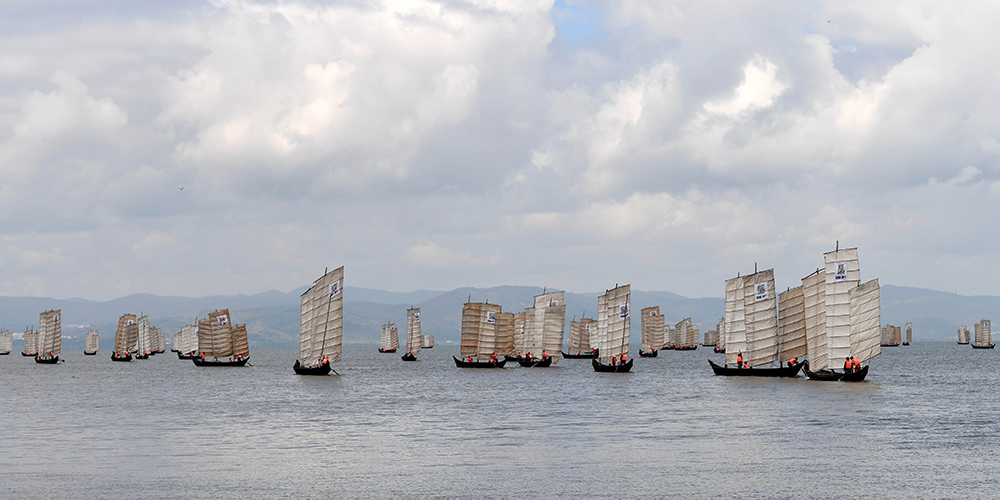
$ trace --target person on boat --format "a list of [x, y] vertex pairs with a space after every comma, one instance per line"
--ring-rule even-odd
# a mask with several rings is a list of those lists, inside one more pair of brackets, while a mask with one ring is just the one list
[[789, 360], [788, 361], [788, 365], [789, 367], [793, 367], [796, 363], [797, 362], [797, 358], [794, 357]]
[[468, 358], [468, 362], [472, 363], [473, 361], [473, 360], [472, 356], [469, 356]]
[[491, 361], [495, 363], [496, 362], [498, 361], [498, 356], [494, 351], [491, 356]]
[[738, 368], [742, 368], [743, 364], [743, 359], [742, 352], [739, 352], [738, 356], [737, 357], [737, 366]]
[[321, 364], [328, 364], [329, 362], [328, 356], [323, 358]]
[[845, 373], [849, 373], [853, 371], [853, 364], [850, 356], [846, 357], [845, 358], [844, 371]]
[[547, 356], [547, 352], [543, 348], [542, 357], [541, 359], [545, 359]]
[[748, 362], [744, 362], [743, 367], [743, 369], [750, 369], [749, 363]]
[[612, 357], [611, 361], [611, 365], [613, 366], [617, 364], [617, 357]]
[[626, 362], [627, 358], [627, 354], [623, 353], [621, 357], [621, 363], [623, 364]]
[[852, 366], [852, 371], [855, 372], [859, 372], [861, 369], [861, 363], [856, 359], [857, 358], [852, 356], [851, 360]]

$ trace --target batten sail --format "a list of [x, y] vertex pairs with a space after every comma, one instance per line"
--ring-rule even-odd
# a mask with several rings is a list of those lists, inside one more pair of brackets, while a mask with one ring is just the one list
[[726, 300], [725, 305], [726, 364], [735, 364], [739, 354], [748, 350], [746, 332], [744, 286], [745, 277], [740, 276], [726, 280], [725, 293]]
[[824, 254], [825, 264], [825, 311], [828, 366], [837, 366], [847, 357], [851, 357], [850, 326], [850, 290], [860, 285], [861, 277], [857, 248], [833, 250]]
[[89, 330], [86, 336], [85, 353], [97, 353], [99, 350], [99, 335], [97, 330]]
[[880, 290], [878, 280], [874, 279], [850, 290], [850, 329], [851, 355], [863, 363], [875, 356], [879, 355], [881, 351], [880, 342]]
[[59, 355], [61, 352], [61, 310], [49, 310], [40, 314], [39, 323], [39, 347], [38, 354], [41, 359], [49, 359]]
[[[630, 285], [622, 285], [608, 291], [599, 298], [599, 309], [604, 309], [598, 318], [599, 326], [599, 336], [601, 340], [599, 348], [601, 358], [608, 360], [615, 358], [620, 359], [623, 354], [628, 354], [628, 345], [630, 337]], [[601, 322], [605, 325], [601, 333]], [[604, 307], [600, 307], [603, 301]]]
[[799, 286], [788, 290], [779, 294], [779, 336], [778, 340], [779, 350], [779, 362], [783, 363], [793, 358], [799, 358], [806, 354], [806, 329], [804, 295], [803, 287]]
[[511, 355], [515, 354], [514, 349], [514, 313], [506, 312], [501, 312], [497, 314], [497, 330], [496, 351], [498, 355]]
[[407, 321], [406, 344], [407, 352], [416, 355], [420, 354], [423, 342], [423, 337], [421, 333], [420, 308], [411, 307], [407, 311]]
[[566, 307], [564, 299], [564, 291], [546, 293], [534, 297], [534, 303], [535, 316], [534, 322], [540, 326], [541, 333], [540, 338], [541, 350], [533, 354], [539, 358], [544, 351], [552, 360], [554, 364], [561, 358], [561, 352], [564, 336]]
[[769, 269], [747, 276], [744, 283], [745, 325], [749, 355], [745, 354], [744, 359], [752, 366], [758, 366], [774, 362], [778, 359], [777, 339], [778, 335], [777, 312], [777, 299], [774, 289], [773, 270]]
[[816, 371], [830, 367], [827, 353], [825, 303], [826, 288], [825, 283], [825, 271], [818, 269], [813, 273], [802, 279], [806, 335], [806, 348], [811, 370]]
[[341, 361], [342, 345], [344, 266], [342, 266], [326, 273], [315, 281], [313, 285], [302, 294], [300, 310], [300, 364], [306, 367], [318, 366], [321, 360], [327, 359], [331, 362]]
[[653, 306], [641, 309], [641, 346], [643, 352], [649, 352], [659, 350], [664, 344], [664, 318], [660, 313], [659, 306]]

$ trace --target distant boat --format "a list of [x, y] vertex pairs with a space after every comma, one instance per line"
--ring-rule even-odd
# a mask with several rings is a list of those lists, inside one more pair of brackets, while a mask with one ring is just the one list
[[28, 326], [23, 335], [23, 347], [22, 356], [27, 357], [33, 357], [38, 354], [39, 336], [39, 332], [34, 331]]
[[895, 347], [900, 345], [901, 341], [901, 328], [893, 325], [887, 325], [881, 329], [881, 341], [880, 343], [881, 347]]
[[[621, 285], [609, 290], [598, 298], [597, 338], [598, 342], [597, 347], [600, 357], [592, 360], [592, 366], [596, 372], [624, 373], [631, 370], [634, 360], [628, 357], [630, 334], [630, 285]], [[624, 355], [627, 361], [620, 361]]]
[[153, 347], [153, 343], [149, 326], [148, 315], [143, 315], [137, 318], [137, 333], [135, 346], [132, 350], [135, 354], [134, 359], [144, 360], [149, 358]]
[[996, 346], [991, 341], [991, 324], [989, 319], [984, 319], [974, 325], [975, 333], [975, 340], [972, 346], [975, 349], [992, 349]]
[[675, 350], [685, 351], [696, 350], [700, 333], [696, 325], [694, 325], [691, 318], [689, 317], [676, 324], [674, 329], [671, 331], [673, 348]]
[[[249, 359], [249, 347], [246, 329], [245, 325], [234, 325], [228, 309], [221, 309], [209, 313], [208, 319], [199, 321], [199, 327], [198, 331], [199, 343], [198, 348], [199, 356], [192, 359], [195, 366], [204, 367], [230, 367], [245, 366]], [[214, 358], [209, 361], [208, 356]]]
[[8, 355], [12, 352], [13, 348], [13, 336], [10, 332], [6, 330], [2, 330], [0, 333], [0, 355]]
[[721, 317], [718, 323], [716, 331], [717, 332], [717, 336], [713, 351], [716, 353], [726, 353], [726, 324], [725, 317]]
[[111, 356], [112, 361], [127, 362], [132, 360], [132, 350], [138, 336], [136, 321], [136, 316], [133, 314], [125, 314], [120, 317], [118, 326], [115, 337], [115, 346]]
[[97, 330], [90, 330], [86, 335], [84, 355], [96, 355], [99, 350], [99, 335]]
[[661, 349], [664, 343], [664, 319], [659, 310], [659, 306], [653, 306], [641, 309], [641, 347], [639, 353], [640, 357], [657, 357], [658, 350]]
[[40, 314], [39, 323], [39, 351], [35, 358], [36, 363], [45, 364], [53, 364], [58, 363], [61, 350], [61, 310], [49, 310]]
[[463, 306], [460, 347], [461, 359], [453, 357], [457, 368], [503, 368], [507, 359], [495, 359], [496, 325], [496, 315], [501, 312], [501, 306], [495, 304], [466, 302]]
[[496, 351], [498, 355], [505, 357], [515, 355], [514, 334], [515, 324], [515, 314], [511, 312], [501, 312], [497, 313], [496, 322], [497, 330]]
[[911, 344], [912, 338], [912, 323], [908, 322], [904, 324], [903, 333], [902, 346], [907, 346]]
[[154, 342], [154, 348], [152, 353], [157, 354], [161, 354], [166, 352], [165, 335], [161, 333], [159, 327], [151, 327], [151, 336]]
[[341, 361], [343, 320], [343, 291], [344, 267], [342, 266], [332, 271], [326, 272], [307, 290], [301, 295], [300, 322], [300, 356], [293, 366], [295, 373], [301, 375], [327, 375], [332, 371], [330, 363]]
[[411, 307], [407, 311], [406, 353], [402, 356], [402, 360], [407, 361], [416, 361], [416, 356], [420, 354], [422, 346], [423, 337], [421, 333], [420, 308]]
[[564, 292], [544, 292], [534, 297], [534, 306], [528, 310], [526, 316], [523, 355], [519, 354], [517, 359], [520, 366], [525, 367], [548, 367], [559, 361], [562, 351], [566, 307], [564, 299]]
[[970, 344], [970, 333], [965, 325], [963, 325], [958, 328], [958, 344]]
[[173, 345], [174, 343], [174, 350], [177, 354], [179, 359], [184, 360], [192, 359], [196, 357], [198, 343], [197, 328], [198, 319], [196, 315], [194, 324], [186, 324], [182, 326], [180, 331], [174, 335]]
[[395, 353], [399, 346], [398, 335], [398, 330], [392, 322], [382, 325], [381, 330], [380, 346], [377, 352], [384, 353]]
[[434, 347], [434, 336], [429, 334], [423, 334], [422, 337], [421, 347], [424, 349], [430, 349]]
[[568, 343], [568, 352], [562, 352], [562, 357], [569, 359], [591, 359], [596, 358], [598, 354], [595, 348], [591, 348], [590, 337], [590, 327], [596, 329], [596, 325], [593, 319], [589, 318], [581, 318], [581, 321], [571, 321], [570, 328], [570, 333]]

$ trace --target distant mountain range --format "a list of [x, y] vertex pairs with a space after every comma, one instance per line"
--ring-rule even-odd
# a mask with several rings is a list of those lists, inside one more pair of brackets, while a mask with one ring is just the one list
[[[294, 345], [298, 343], [300, 294], [304, 291], [303, 287], [287, 293], [272, 291], [251, 295], [219, 296], [197, 298], [135, 294], [104, 302], [76, 298], [0, 297], [0, 327], [20, 334], [28, 325], [37, 329], [38, 313], [48, 309], [62, 309], [65, 348], [82, 348], [85, 331], [95, 328], [100, 332], [102, 348], [112, 345], [118, 317], [124, 313], [149, 314], [152, 325], [159, 326], [168, 339], [184, 324], [217, 308], [229, 308], [236, 323], [246, 323], [252, 345]], [[406, 308], [413, 306], [422, 308], [423, 333], [434, 335], [437, 343], [459, 340], [462, 304], [469, 300], [500, 304], [505, 311], [519, 312], [534, 302], [532, 297], [543, 292], [542, 287], [519, 286], [500, 286], [489, 288], [461, 288], [449, 291], [421, 290], [403, 293], [346, 286], [344, 333], [346, 343], [378, 343], [381, 324], [392, 321], [399, 325], [401, 336], [405, 334]], [[1000, 309], [1000, 296], [967, 296], [924, 289], [883, 285], [881, 289], [882, 323], [900, 325], [908, 321], [913, 323], [914, 340], [953, 340], [959, 325], [970, 326], [982, 319], [993, 318]], [[723, 298], [687, 298], [675, 293], [633, 290], [632, 303], [634, 311], [657, 304], [669, 323], [691, 317], [703, 332], [714, 329], [725, 308]], [[598, 293], [566, 293], [567, 323], [574, 318], [595, 316]], [[633, 340], [638, 340], [638, 324], [634, 324]]]

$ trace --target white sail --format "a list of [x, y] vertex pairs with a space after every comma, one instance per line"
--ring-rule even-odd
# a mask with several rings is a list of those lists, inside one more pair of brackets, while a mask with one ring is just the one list
[[198, 353], [205, 357], [214, 356], [214, 348], [211, 321], [207, 318], [203, 320], [198, 320]]
[[774, 287], [773, 269], [769, 269], [752, 274], [746, 277], [744, 285], [745, 328], [749, 354], [745, 353], [744, 358], [751, 367], [758, 366], [778, 361], [778, 345], [777, 299]]
[[0, 353], [8, 354], [13, 351], [13, 335], [7, 330], [2, 330], [0, 333]]
[[245, 323], [241, 325], [236, 325], [231, 328], [232, 341], [233, 351], [232, 356], [237, 357], [249, 357], [249, 347], [248, 336]]
[[185, 354], [189, 354], [197, 351], [198, 347], [197, 324], [189, 324], [181, 326], [181, 332], [183, 339], [180, 345], [175, 347], [181, 352]]
[[527, 313], [525, 312], [514, 314], [514, 325], [513, 334], [514, 350], [517, 355], [522, 355], [526, 353], [525, 348]]
[[539, 357], [543, 348], [542, 341], [544, 332], [543, 323], [536, 318], [536, 309], [532, 307], [524, 310], [524, 331], [522, 351], [524, 356]]
[[881, 351], [879, 334], [880, 318], [880, 292], [878, 280], [874, 279], [850, 290], [850, 333], [851, 355], [863, 363], [875, 356], [879, 355]]
[[[861, 277], [857, 248], [833, 250], [824, 254], [825, 262], [825, 311], [828, 366], [833, 367], [843, 366], [844, 359], [851, 356], [850, 333], [850, 290], [860, 285]], [[811, 370], [815, 369], [811, 360]]]
[[717, 333], [716, 344], [715, 342], [716, 347], [725, 347], [727, 343], [726, 334], [726, 326], [725, 317], [723, 316], [718, 322], [716, 331]]
[[966, 326], [963, 325], [958, 328], [958, 342], [964, 344], [970, 342], [970, 337], [969, 332]]
[[160, 331], [159, 327], [151, 327], [151, 331], [153, 336], [156, 341], [156, 345], [155, 350], [159, 353], [165, 352], [166, 348], [165, 337]]
[[46, 359], [57, 356], [61, 353], [61, 310], [49, 310], [40, 314], [39, 323], [39, 357]]
[[[621, 358], [622, 354], [627, 354], [629, 349], [630, 333], [630, 285], [621, 285], [606, 292], [606, 294], [601, 296], [605, 305], [603, 314], [599, 316], [599, 330], [601, 321], [606, 324], [605, 329], [606, 333], [599, 334], [602, 338], [599, 350], [602, 359]], [[599, 308], [602, 301], [599, 297]]]
[[904, 324], [903, 341], [906, 345], [913, 341], [912, 340], [912, 323], [908, 322]]
[[987, 346], [992, 343], [991, 340], [991, 327], [990, 320], [984, 319], [974, 325], [975, 335], [975, 345]]
[[344, 267], [342, 266], [334, 270], [327, 272], [315, 281], [313, 285], [301, 295], [300, 318], [300, 365], [307, 367], [318, 366], [321, 360], [327, 359], [331, 362], [340, 362], [342, 350]]
[[398, 348], [398, 332], [395, 339], [393, 339], [393, 332], [397, 330], [393, 322], [381, 325], [381, 331], [380, 348], [383, 350], [392, 350]]
[[420, 309], [412, 307], [407, 310], [407, 322], [406, 345], [407, 352], [416, 355], [420, 354], [423, 343], [423, 337], [421, 333]]
[[793, 358], [800, 358], [806, 354], [806, 329], [804, 295], [803, 287], [799, 286], [788, 290], [779, 294], [779, 362], [783, 363]]
[[568, 353], [576, 353], [580, 352], [580, 345], [581, 345], [584, 332], [582, 323], [573, 319], [570, 324], [570, 329], [568, 343]]
[[664, 344], [664, 318], [660, 313], [658, 305], [641, 309], [641, 347], [643, 352], [648, 352], [660, 350]]
[[609, 322], [608, 313], [608, 293], [598, 297], [598, 316], [596, 322], [596, 333], [592, 335], [591, 339], [592, 345], [596, 345], [599, 352], [602, 357], [608, 348], [608, 326]]
[[138, 336], [137, 337], [136, 352], [139, 354], [143, 354], [147, 353], [151, 350], [149, 325], [148, 320], [148, 316], [144, 315], [137, 319]]
[[725, 310], [726, 364], [735, 364], [739, 354], [748, 351], [746, 332], [744, 294], [744, 287], [745, 277], [738, 277], [727, 280], [725, 286]]
[[514, 313], [506, 312], [501, 312], [497, 314], [497, 330], [496, 351], [498, 355], [514, 355]]
[[540, 358], [543, 353], [552, 358], [552, 363], [557, 363], [561, 357], [561, 351], [564, 338], [566, 308], [563, 291], [540, 294], [534, 297], [534, 304], [535, 316], [533, 321], [541, 326], [541, 350], [533, 355]]
[[422, 348], [433, 348], [434, 346], [434, 339], [433, 335], [425, 334], [421, 337], [423, 337], [422, 342]]
[[696, 347], [700, 336], [700, 331], [697, 325], [693, 324], [689, 318], [682, 341], [684, 343], [680, 344], [685, 347]]
[[802, 279], [806, 337], [806, 350], [810, 365], [810, 370], [817, 371], [829, 367], [829, 360], [827, 354], [825, 307], [825, 271], [818, 269], [813, 273]]
[[480, 318], [479, 331], [477, 346], [478, 350], [477, 359], [484, 360], [490, 359], [492, 355], [496, 353], [497, 323], [497, 316], [501, 311], [501, 306], [487, 303], [482, 305]]
[[89, 330], [86, 336], [85, 353], [97, 353], [99, 350], [99, 335], [97, 330]]

